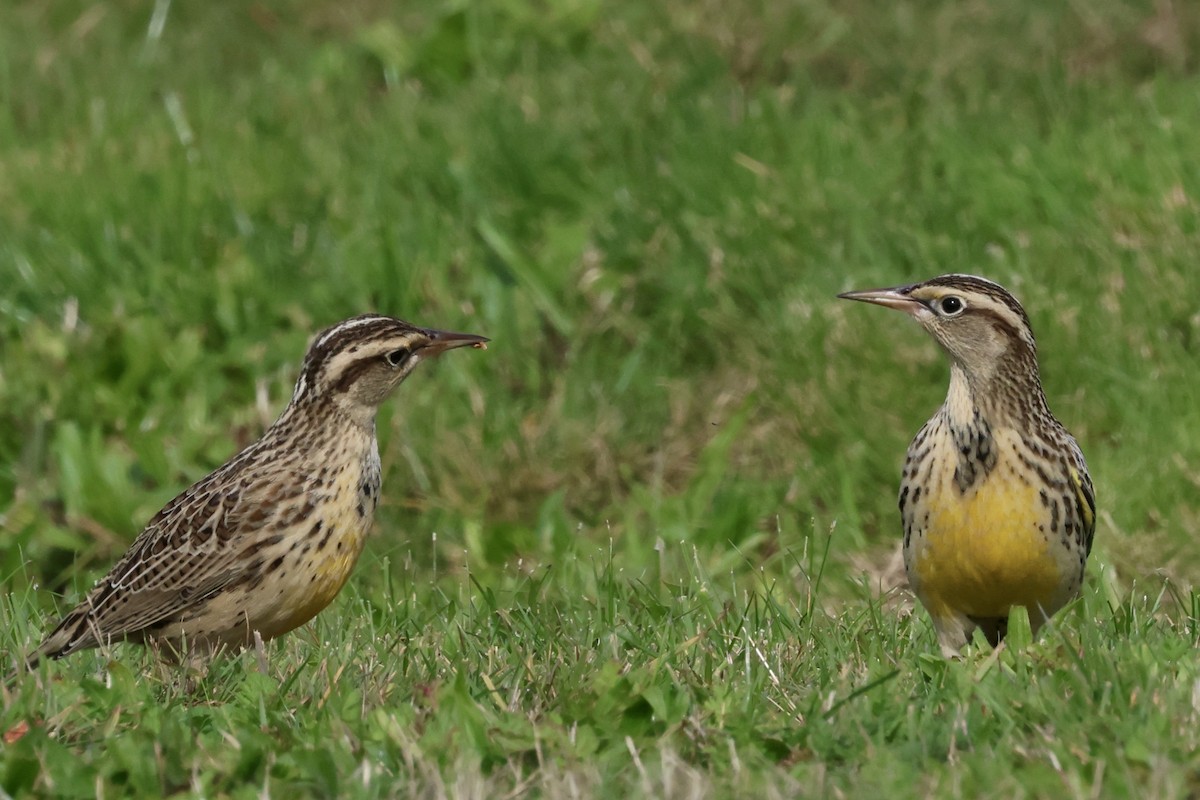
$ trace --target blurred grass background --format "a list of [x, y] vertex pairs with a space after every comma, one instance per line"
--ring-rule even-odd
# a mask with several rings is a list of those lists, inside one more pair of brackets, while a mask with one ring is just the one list
[[833, 302], [837, 290], [914, 281], [952, 270], [981, 273], [1010, 286], [1033, 316], [1051, 404], [1086, 447], [1101, 496], [1100, 556], [1134, 576], [1157, 568], [1195, 579], [1200, 410], [1196, 402], [1200, 280], [1194, 277], [1198, 111], [1191, 74], [1200, 22], [1181, 4], [1104, 3], [1085, 12], [1030, 3], [775, 4], [699, 3], [653, 9], [593, 2], [434, 4], [170, 4], [128, 3], [17, 5], [5, 12], [0, 220], [2, 358], [0, 452], [6, 530], [0, 561], [9, 580], [59, 580], [80, 550], [85, 568], [107, 564], [161, 503], [257, 435], [286, 401], [308, 335], [331, 322], [369, 309], [494, 337], [494, 351], [417, 376], [382, 416], [387, 482], [380, 548], [408, 539], [424, 561], [435, 529], [448, 553], [461, 553], [465, 527], [481, 527], [474, 559], [552, 558], [582, 533], [644, 559], [655, 536], [767, 558], [838, 519], [837, 562], [896, 542], [895, 477], [907, 440], [943, 396], [947, 366], [938, 350], [905, 321]]
[[504, 0], [500, 2], [184, 3], [120, 1], [6, 4], [0, 14], [0, 576], [19, 606], [5, 648], [27, 648], [48, 620], [104, 570], [163, 503], [256, 437], [285, 404], [309, 335], [329, 323], [369, 310], [493, 337], [487, 353], [457, 354], [414, 376], [380, 415], [384, 505], [353, 591], [369, 598], [419, 574], [489, 585], [598, 552], [629, 579], [654, 587], [671, 564], [723, 576], [729, 590], [808, 601], [813, 553], [823, 554], [821, 605], [850, 614], [895, 577], [896, 485], [906, 443], [943, 398], [948, 369], [935, 345], [903, 318], [835, 301], [837, 291], [910, 282], [953, 270], [982, 274], [1013, 289], [1033, 319], [1050, 406], [1083, 444], [1102, 508], [1094, 561], [1118, 587], [1156, 585], [1164, 575], [1189, 588], [1200, 574], [1200, 287], [1196, 209], [1200, 194], [1200, 11], [1185, 2], [1114, 0], [1079, 5], [1034, 2], [733, 2], [605, 3], [598, 0]]

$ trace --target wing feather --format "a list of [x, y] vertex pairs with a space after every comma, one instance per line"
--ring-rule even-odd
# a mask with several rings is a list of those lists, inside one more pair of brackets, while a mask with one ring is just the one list
[[55, 658], [103, 643], [137, 638], [181, 619], [217, 593], [261, 569], [263, 560], [254, 557], [257, 531], [276, 519], [281, 509], [294, 505], [306, 492], [304, 481], [282, 482], [245, 470], [254, 447], [179, 495], [154, 516], [121, 559], [43, 641], [31, 662], [41, 657]]

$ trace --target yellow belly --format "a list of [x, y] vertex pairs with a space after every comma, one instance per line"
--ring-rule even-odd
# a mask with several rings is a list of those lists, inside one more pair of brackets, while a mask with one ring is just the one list
[[307, 567], [301, 567], [281, 585], [282, 591], [277, 615], [261, 624], [263, 638], [269, 639], [287, 632], [304, 624], [331, 603], [346, 583], [363, 549], [366, 530], [359, 532], [350, 532], [340, 539], [342, 545], [339, 550], [333, 542], [325, 548], [328, 552]]
[[[364, 548], [374, 512], [374, 502], [360, 501], [358, 490], [358, 473], [347, 473], [334, 484], [331, 501], [323, 505], [316, 519], [299, 526], [286, 544], [285, 562], [264, 584], [265, 592], [274, 597], [259, 609], [251, 624], [267, 639], [283, 634], [306, 623], [332, 602], [348, 580]], [[311, 524], [319, 518], [323, 526], [314, 534]]]
[[1056, 550], [1063, 547], [1050, 539], [1046, 507], [1039, 498], [1039, 492], [1003, 469], [997, 469], [974, 490], [962, 495], [951, 481], [943, 481], [926, 502], [929, 515], [923, 534], [912, 537], [907, 559], [914, 588], [934, 617], [957, 613], [977, 617], [1005, 617], [1012, 606], [1019, 605], [1052, 613], [1061, 603], [1065, 580]]

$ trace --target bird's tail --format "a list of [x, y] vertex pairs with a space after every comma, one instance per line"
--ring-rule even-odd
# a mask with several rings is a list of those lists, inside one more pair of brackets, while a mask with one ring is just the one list
[[24, 656], [24, 664], [17, 667], [5, 677], [6, 686], [22, 674], [32, 672], [44, 660], [57, 659], [88, 646], [91, 633], [88, 627], [89, 617], [86, 609], [77, 608], [65, 616], [31, 653]]
[[22, 657], [18, 656], [20, 663], [6, 674], [3, 680], [4, 686], [10, 686], [21, 676], [34, 671], [37, 667], [47, 656], [42, 650], [41, 645], [32, 652]]

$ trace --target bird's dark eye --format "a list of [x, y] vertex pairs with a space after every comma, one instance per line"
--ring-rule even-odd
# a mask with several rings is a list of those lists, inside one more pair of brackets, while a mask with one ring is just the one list
[[390, 366], [397, 367], [407, 360], [411, 352], [408, 348], [400, 348], [386, 354], [385, 359]]
[[955, 315], [962, 311], [964, 307], [964, 303], [959, 297], [953, 296], [948, 296], [940, 299], [939, 306], [943, 314], [950, 316]]

